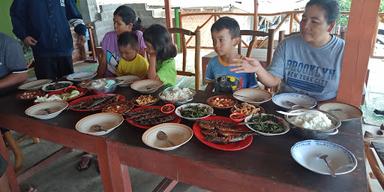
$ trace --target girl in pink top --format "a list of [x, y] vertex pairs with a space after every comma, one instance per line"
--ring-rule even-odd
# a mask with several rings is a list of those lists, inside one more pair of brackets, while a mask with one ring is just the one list
[[139, 50], [139, 54], [145, 57], [145, 47], [146, 49], [145, 43], [143, 39], [143, 34], [140, 30], [141, 26], [140, 27], [141, 20], [138, 18], [136, 18], [136, 14], [134, 10], [126, 5], [122, 5], [117, 8], [114, 12], [114, 16], [113, 20], [114, 24], [114, 31], [109, 31], [111, 32], [106, 33], [101, 43], [103, 51], [102, 55], [99, 56], [99, 66], [97, 72], [99, 77], [107, 77], [116, 76], [116, 72], [117, 66], [120, 56], [118, 47], [117, 42], [118, 35], [124, 32], [135, 32], [138, 38]]

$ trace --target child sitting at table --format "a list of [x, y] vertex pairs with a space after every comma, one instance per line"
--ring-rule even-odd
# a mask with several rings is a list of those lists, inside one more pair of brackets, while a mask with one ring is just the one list
[[146, 75], [148, 71], [148, 65], [149, 65], [146, 59], [138, 53], [138, 43], [137, 36], [135, 33], [131, 32], [125, 32], [121, 34], [120, 34], [118, 38], [118, 45], [121, 58], [117, 67], [117, 76], [128, 75], [135, 75], [141, 78], [146, 76]]
[[119, 35], [125, 32], [134, 32], [137, 36], [139, 50], [138, 48], [138, 53], [145, 57], [145, 48], [146, 48], [143, 37], [143, 33], [140, 31], [141, 25], [141, 20], [136, 17], [135, 11], [131, 8], [125, 5], [121, 5], [114, 11], [113, 16], [114, 30], [106, 33], [101, 43], [103, 51], [99, 57], [99, 64], [97, 72], [99, 78], [104, 77], [112, 77], [117, 75], [116, 72], [117, 66], [120, 59], [120, 55], [117, 40]]
[[213, 57], [209, 62], [207, 66], [206, 73], [206, 81], [208, 84], [205, 91], [212, 92], [214, 88], [216, 92], [231, 92], [243, 88], [257, 87], [257, 82], [256, 78], [255, 73], [239, 73], [231, 72], [229, 65], [230, 64], [238, 60], [241, 61], [242, 57], [237, 51], [236, 47], [241, 39], [240, 36], [240, 29], [239, 25], [236, 20], [229, 17], [222, 17], [213, 24], [211, 28], [211, 33], [213, 42], [213, 46], [217, 56]]
[[174, 57], [178, 54], [176, 48], [172, 42], [170, 34], [164, 26], [158, 24], [154, 24], [144, 31], [143, 37], [147, 47], [147, 51], [149, 58], [149, 63], [148, 78], [151, 79], [163, 81], [164, 85], [175, 85], [176, 81], [176, 74], [177, 76]]

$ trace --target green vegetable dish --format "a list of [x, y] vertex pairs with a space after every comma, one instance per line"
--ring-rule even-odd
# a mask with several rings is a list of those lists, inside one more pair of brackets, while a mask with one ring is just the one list
[[191, 105], [181, 108], [180, 113], [183, 117], [193, 118], [197, 118], [204, 117], [210, 115], [209, 108], [204, 106], [194, 105]]
[[257, 122], [254, 124], [250, 124], [249, 126], [254, 129], [261, 132], [266, 133], [273, 133], [271, 134], [277, 133], [281, 133], [285, 131], [285, 129], [284, 125], [281, 121], [281, 120], [276, 117], [277, 116], [266, 114], [262, 114], [264, 115], [253, 115], [249, 120], [249, 122]]

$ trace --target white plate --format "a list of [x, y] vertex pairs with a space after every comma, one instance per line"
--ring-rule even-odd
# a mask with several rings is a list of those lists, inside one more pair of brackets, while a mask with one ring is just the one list
[[272, 98], [272, 101], [277, 105], [286, 109], [291, 109], [292, 105], [291, 107], [287, 102], [291, 102], [297, 105], [307, 108], [314, 108], [317, 104], [317, 103], [316, 99], [306, 95], [295, 93], [281, 93], [276, 95], [275, 94]]
[[34, 105], [26, 109], [25, 112], [26, 115], [34, 117], [40, 119], [50, 119], [55, 117], [61, 113], [68, 105], [68, 103], [63, 101], [51, 101], [53, 102], [49, 102], [39, 103]]
[[160, 93], [159, 94], [159, 98], [163, 100], [164, 101], [173, 103], [177, 105], [179, 105], [192, 101], [194, 96], [196, 93], [194, 90], [187, 88], [171, 87], [169, 87], [165, 89]]
[[256, 105], [259, 105], [268, 101], [271, 100], [272, 96], [271, 93], [270, 93], [265, 90], [264, 90], [257, 88], [244, 88], [246, 89], [241, 89], [233, 93], [233, 97], [237, 99], [238, 100]]
[[135, 81], [139, 80], [141, 79], [137, 76], [133, 75], [128, 75], [124, 76], [120, 76], [115, 78], [118, 80], [118, 85], [121, 87], [127, 87], [133, 83]]
[[[214, 110], [212, 107], [206, 104], [200, 103], [187, 103], [189, 104], [185, 104], [180, 106], [175, 109], [175, 111], [176, 115], [182, 118], [189, 120], [196, 120], [204, 118], [209, 116], [213, 114]], [[208, 108], [208, 112], [209, 114], [205, 116], [201, 117], [194, 118], [182, 116], [181, 114], [181, 110], [186, 107], [190, 107], [188, 106], [195, 106], [204, 107]]]
[[334, 102], [332, 103], [325, 103], [318, 106], [318, 109], [324, 111], [328, 112], [335, 116], [341, 121], [347, 121], [349, 120], [361, 118], [362, 114], [362, 111], [358, 108], [354, 106], [347, 104]]
[[148, 94], [156, 92], [161, 86], [162, 88], [163, 83], [160, 81], [148, 79], [143, 80], [135, 81], [136, 82], [132, 83], [130, 87], [134, 90], [144, 94]]
[[19, 86], [18, 89], [23, 90], [37, 90], [42, 88], [43, 86], [44, 85], [53, 81], [50, 79], [39, 79], [41, 80], [36, 80], [25, 83]]
[[[163, 123], [150, 128], [151, 129], [146, 130], [142, 136], [142, 140], [147, 146], [158, 149], [167, 151], [175, 149], [183, 145], [189, 141], [192, 137], [193, 136], [193, 132], [191, 128], [187, 126], [182, 124], [172, 123]], [[166, 133], [168, 137], [167, 137], [169, 141], [176, 145], [175, 146], [171, 146], [167, 141], [157, 139], [157, 134], [160, 130]]]
[[90, 79], [94, 78], [97, 74], [98, 73], [86, 72], [76, 72], [71, 74], [66, 77], [68, 79], [66, 80], [75, 81], [81, 81]]
[[[57, 81], [59, 82], [54, 82], [46, 84], [42, 87], [42, 90], [46, 92], [50, 92], [62, 90], [74, 84], [70, 81]], [[48, 86], [56, 84], [64, 84], [64, 83], [69, 85], [58, 89], [50, 90], [48, 90]]]
[[246, 124], [247, 127], [253, 131], [261, 135], [268, 136], [274, 136], [286, 134], [290, 129], [290, 128], [287, 122], [282, 118], [275, 115], [270, 114], [266, 114], [262, 113], [263, 114], [256, 114], [250, 115], [245, 118], [245, 122], [250, 122], [250, 119], [254, 116], [263, 116], [267, 115], [269, 116], [273, 116], [278, 119], [283, 126], [284, 127], [284, 131], [279, 133], [268, 133], [260, 131], [254, 128], [249, 124]]
[[[81, 132], [86, 134], [100, 136], [98, 135], [103, 135], [107, 134], [119, 126], [124, 120], [123, 116], [119, 114], [115, 113], [107, 112], [105, 113], [98, 113], [84, 117], [77, 122], [75, 127], [77, 131]], [[90, 130], [93, 125], [98, 125], [109, 129], [105, 131], [100, 131], [94, 132]]]
[[331, 174], [329, 169], [326, 165], [323, 159], [318, 158], [324, 154], [328, 155], [327, 160], [330, 165], [335, 171], [336, 175], [340, 175], [349, 173], [353, 171], [357, 166], [357, 161], [354, 155], [349, 150], [342, 146], [328, 141], [322, 140], [306, 140], [295, 143], [291, 148], [291, 154], [294, 160], [302, 166], [314, 172], [325, 175], [329, 175]]

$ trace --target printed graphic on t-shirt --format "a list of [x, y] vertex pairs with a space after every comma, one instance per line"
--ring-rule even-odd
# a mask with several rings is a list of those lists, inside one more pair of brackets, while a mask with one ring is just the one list
[[106, 52], [106, 61], [108, 70], [114, 74], [116, 74], [117, 67], [119, 62], [119, 58], [113, 54], [113, 53], [108, 50]]
[[336, 80], [336, 70], [334, 69], [325, 68], [314, 65], [308, 64], [298, 61], [289, 59], [287, 62], [286, 73], [286, 84], [292, 87], [300, 89], [305, 91], [321, 93], [327, 85], [328, 82]]
[[243, 81], [241, 77], [239, 80], [239, 78], [232, 76], [226, 75], [224, 75], [217, 78], [215, 84], [215, 92], [232, 92], [237, 90], [243, 87]]
[[63, 7], [65, 7], [65, 0], [60, 0], [60, 5]]

